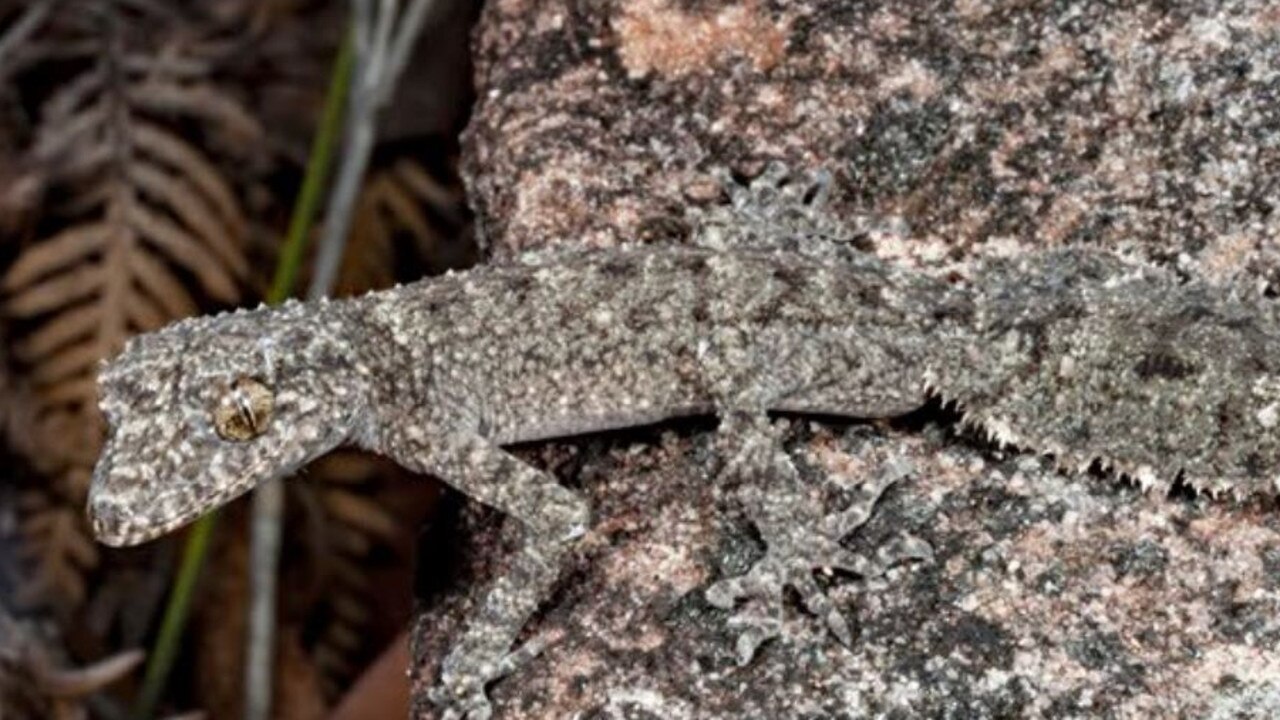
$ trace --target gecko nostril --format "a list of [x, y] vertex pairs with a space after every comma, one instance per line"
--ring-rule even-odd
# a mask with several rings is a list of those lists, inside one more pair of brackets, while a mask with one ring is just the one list
[[113, 538], [117, 536], [120, 528], [123, 515], [120, 508], [117, 504], [99, 499], [90, 498], [88, 509], [89, 520], [94, 534], [99, 540], [110, 544]]

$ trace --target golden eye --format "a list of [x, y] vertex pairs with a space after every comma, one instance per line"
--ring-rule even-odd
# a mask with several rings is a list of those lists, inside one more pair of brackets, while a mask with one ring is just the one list
[[270, 421], [274, 406], [274, 396], [269, 388], [257, 379], [245, 375], [234, 380], [218, 400], [213, 410], [214, 427], [219, 436], [226, 440], [238, 442], [248, 441], [262, 434]]

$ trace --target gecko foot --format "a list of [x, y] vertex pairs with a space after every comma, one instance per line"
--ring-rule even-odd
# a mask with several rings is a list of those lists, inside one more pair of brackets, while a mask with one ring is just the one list
[[493, 716], [493, 708], [487, 696], [486, 687], [491, 683], [512, 674], [538, 655], [549, 645], [549, 637], [536, 636], [512, 652], [503, 655], [493, 662], [476, 662], [474, 655], [460, 647], [451, 652], [444, 662], [439, 684], [430, 691], [430, 698], [441, 710], [441, 720], [487, 720]]
[[727, 610], [743, 605], [729, 621], [730, 627], [741, 631], [736, 644], [739, 665], [750, 663], [760, 645], [781, 633], [786, 587], [791, 586], [799, 595], [806, 609], [822, 620], [833, 635], [846, 646], [853, 645], [852, 632], [841, 610], [832, 602], [815, 578], [815, 572], [845, 571], [866, 579], [882, 575], [892, 566], [905, 560], [931, 558], [932, 550], [927, 542], [905, 533], [879, 548], [873, 559], [843, 548], [839, 540], [865, 523], [885, 489], [905, 474], [906, 469], [895, 465], [886, 468], [865, 484], [852, 504], [843, 511], [825, 516], [818, 502], [793, 484], [789, 491], [776, 487], [762, 489], [755, 484], [742, 488], [742, 498], [768, 546], [765, 556], [744, 574], [716, 582], [705, 591], [708, 603]]
[[695, 230], [693, 238], [694, 245], [737, 251], [744, 249], [777, 250], [783, 249], [823, 255], [831, 250], [829, 246], [846, 244], [854, 235], [853, 229], [828, 209], [835, 182], [832, 173], [824, 169], [807, 172], [793, 172], [783, 163], [773, 162], [767, 165], [759, 176], [745, 184], [739, 183], [728, 169], [713, 170], [712, 174], [728, 194], [728, 205], [715, 205], [694, 211]]

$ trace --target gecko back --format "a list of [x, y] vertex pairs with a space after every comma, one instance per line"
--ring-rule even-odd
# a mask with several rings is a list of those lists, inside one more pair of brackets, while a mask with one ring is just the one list
[[969, 420], [999, 441], [1058, 457], [1063, 464], [1081, 470], [1096, 462], [1144, 484], [1166, 489], [1180, 479], [1200, 491], [1238, 496], [1275, 495], [1280, 474], [1280, 326], [1267, 299], [1201, 283], [1184, 283], [1164, 270], [1134, 268], [1109, 255], [1084, 249], [1038, 254], [1022, 261], [988, 263], [975, 280], [976, 328], [968, 358], [937, 371], [936, 385], [946, 398], [959, 401]]

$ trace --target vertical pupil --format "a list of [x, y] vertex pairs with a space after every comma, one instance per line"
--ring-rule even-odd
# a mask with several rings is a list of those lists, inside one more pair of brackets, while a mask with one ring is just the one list
[[250, 399], [246, 393], [242, 391], [238, 391], [235, 398], [238, 412], [242, 423], [247, 429], [254, 432], [258, 432], [257, 422], [251, 404]]

